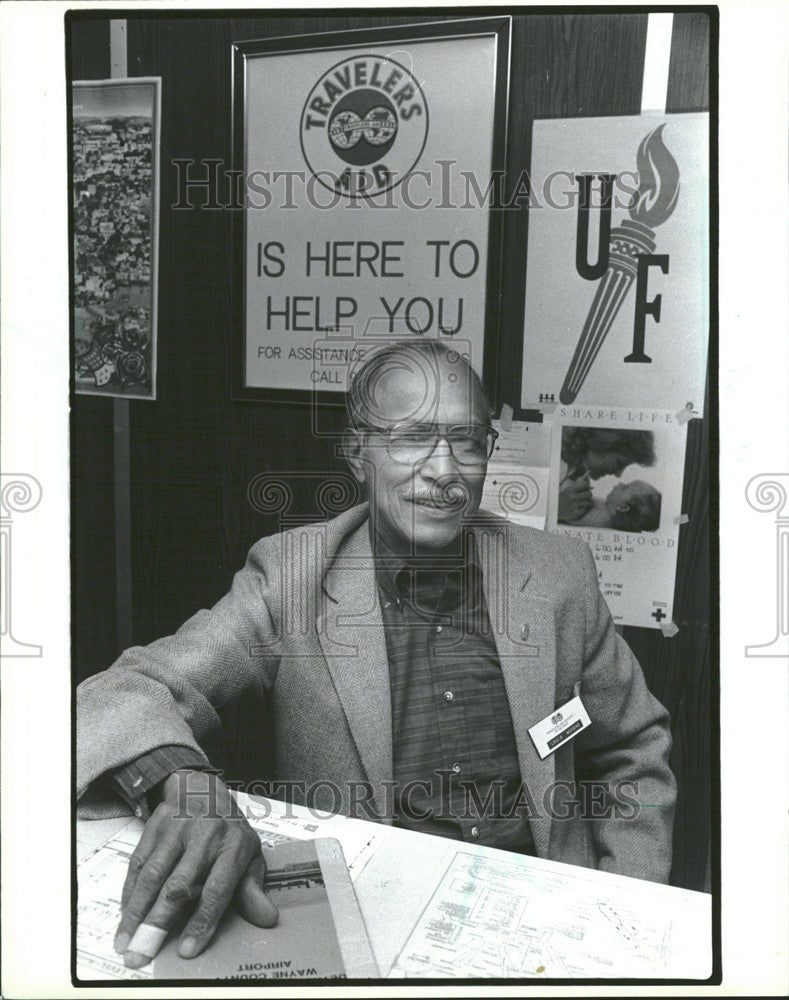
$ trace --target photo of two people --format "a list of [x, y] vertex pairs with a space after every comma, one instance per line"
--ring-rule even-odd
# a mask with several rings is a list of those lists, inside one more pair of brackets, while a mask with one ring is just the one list
[[595, 527], [626, 532], [655, 532], [660, 526], [662, 494], [655, 484], [662, 475], [652, 431], [571, 426], [564, 426], [562, 432], [557, 519], [558, 524]]

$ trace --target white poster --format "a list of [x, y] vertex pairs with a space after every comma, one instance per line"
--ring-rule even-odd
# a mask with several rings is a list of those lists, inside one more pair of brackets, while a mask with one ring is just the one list
[[498, 436], [488, 464], [480, 508], [500, 515], [511, 522], [543, 530], [546, 524], [550, 470], [550, 452], [551, 426], [549, 422], [538, 423], [512, 420], [510, 415], [492, 422]]
[[283, 52], [247, 52], [244, 57], [244, 168], [246, 181], [243, 388], [340, 392], [346, 389], [349, 366], [355, 366], [384, 338], [420, 336], [463, 339], [471, 344], [471, 363], [482, 373], [490, 211], [484, 200], [492, 175], [497, 38], [490, 30], [484, 35]]
[[590, 403], [677, 411], [682, 408], [703, 412], [708, 336], [709, 211], [708, 118], [707, 113], [534, 121], [533, 132], [521, 405]]
[[588, 543], [597, 564], [599, 585], [616, 624], [658, 628], [668, 635], [674, 634], [673, 599], [680, 526], [683, 521], [681, 506], [687, 423], [669, 411], [591, 406], [558, 407], [553, 416], [551, 480], [547, 528], [552, 532], [573, 535]]

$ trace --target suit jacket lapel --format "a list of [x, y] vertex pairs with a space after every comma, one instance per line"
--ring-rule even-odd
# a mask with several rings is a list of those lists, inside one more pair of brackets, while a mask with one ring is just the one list
[[529, 801], [533, 798], [535, 816], [530, 818], [533, 836], [538, 855], [544, 858], [548, 853], [551, 822], [543, 803], [543, 791], [554, 781], [555, 770], [553, 755], [541, 761], [527, 730], [553, 711], [555, 694], [556, 642], [553, 608], [547, 600], [531, 593], [529, 586], [530, 577], [525, 547], [518, 544], [507, 524], [494, 523], [473, 525], [479, 558], [483, 573], [483, 585], [510, 708], [522, 778]]
[[379, 816], [388, 813], [383, 782], [393, 780], [391, 695], [387, 653], [377, 590], [375, 569], [365, 521], [338, 551], [324, 580], [324, 611], [319, 620], [319, 636], [324, 655], [363, 767], [373, 787], [373, 797]]

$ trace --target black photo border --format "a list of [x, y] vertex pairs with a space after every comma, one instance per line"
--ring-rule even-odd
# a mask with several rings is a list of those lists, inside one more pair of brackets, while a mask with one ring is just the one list
[[[357, 979], [344, 981], [350, 986], [412, 987], [416, 995], [422, 987], [520, 987], [532, 993], [547, 987], [642, 987], [653, 991], [664, 986], [688, 986], [699, 990], [722, 984], [721, 873], [720, 649], [714, 641], [711, 648], [710, 712], [711, 726], [711, 847], [710, 862], [712, 970], [708, 979], [672, 978], [550, 978], [530, 980], [498, 977], [481, 978]], [[711, 573], [709, 601], [711, 636], [719, 635], [720, 615], [719, 394], [717, 389], [719, 309], [718, 305], [719, 197], [718, 167], [719, 123], [719, 56], [720, 10], [713, 4], [648, 4], [637, 8], [639, 13], [704, 13], [710, 22], [709, 81], [710, 216], [709, 345], [706, 403], [709, 408], [710, 543]], [[70, 850], [71, 855], [69, 953], [70, 977], [72, 987], [97, 990], [201, 988], [255, 990], [275, 984], [197, 978], [136, 980], [82, 979], [77, 975], [76, 927], [78, 910], [76, 756], [76, 691], [72, 661], [70, 716], [71, 741]], [[433, 37], [457, 35], [459, 23], [507, 21], [506, 102], [495, 106], [494, 145], [504, 164], [509, 112], [509, 70], [512, 34], [509, 25], [513, 17], [559, 14], [612, 14], [633, 12], [634, 8], [624, 4], [559, 6], [547, 4], [523, 8], [503, 6], [456, 8], [367, 8], [358, 14], [386, 16], [396, 12], [421, 17], [424, 11], [439, 13], [457, 10], [477, 17], [432, 23]], [[113, 19], [226, 19], [250, 17], [250, 9], [169, 9], [114, 8], [69, 10], [64, 13], [65, 73], [64, 98], [69, 176], [73, 173], [73, 154], [70, 143], [72, 116], [70, 97], [72, 62], [69, 50], [72, 26], [79, 22]], [[490, 298], [491, 284], [498, 290], [504, 249], [501, 213], [492, 212], [489, 239], [484, 363], [489, 391], [500, 394], [495, 375], [496, 343], [499, 321], [497, 298]], [[313, 36], [286, 36], [265, 41], [270, 51], [314, 38], [327, 48], [326, 40], [349, 35], [377, 40], [390, 31], [402, 41], [410, 29], [421, 39], [425, 23], [390, 28], [356, 29]], [[286, 403], [316, 402], [316, 393], [279, 390], [277, 396], [261, 388], [233, 398]], [[263, 18], [306, 15], [349, 16], [347, 8], [282, 8], [259, 14]], [[337, 985], [337, 981], [316, 978], [292, 984], [303, 991]], [[515, 407], [514, 419], [541, 422], [542, 411]], [[237, 386], [241, 384], [243, 339], [237, 330], [235, 338]], [[73, 318], [73, 245], [69, 244], [70, 312]], [[72, 331], [69, 356], [70, 399], [74, 396]], [[344, 394], [325, 393], [328, 405], [341, 406]], [[235, 286], [234, 306], [243, 314], [243, 300]], [[73, 231], [73, 207], [69, 196], [68, 209], [69, 236]], [[70, 633], [73, 660], [75, 622], [72, 614]], [[494, 233], [498, 258], [491, 272]], [[74, 414], [73, 406], [68, 423], [73, 438]], [[234, 44], [233, 49], [260, 43], [246, 42]], [[73, 504], [75, 487], [72, 481], [70, 497]], [[232, 67], [235, 95], [236, 64]], [[236, 105], [234, 100], [234, 153]]]

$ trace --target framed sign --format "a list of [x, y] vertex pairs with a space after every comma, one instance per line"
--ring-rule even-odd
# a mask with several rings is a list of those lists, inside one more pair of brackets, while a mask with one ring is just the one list
[[395, 338], [423, 337], [450, 338], [481, 374], [494, 370], [501, 253], [501, 214], [492, 210], [503, 177], [509, 71], [510, 17], [485, 18], [240, 42], [234, 45], [234, 167], [239, 199], [235, 219], [238, 398], [341, 404], [354, 368], [372, 349]]

